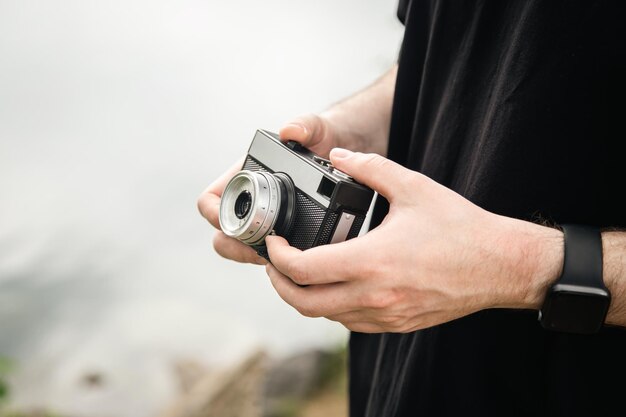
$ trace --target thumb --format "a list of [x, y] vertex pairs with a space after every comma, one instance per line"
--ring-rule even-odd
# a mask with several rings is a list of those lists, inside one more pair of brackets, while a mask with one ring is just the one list
[[407, 180], [416, 174], [416, 173], [392, 161], [377, 154], [372, 153], [366, 154], [358, 152], [352, 152], [348, 150], [340, 148], [333, 148], [330, 153], [330, 158], [332, 163], [336, 168], [352, 177], [358, 182], [370, 187], [383, 196], [391, 203], [396, 195], [400, 195], [404, 189], [408, 187]]
[[328, 123], [326, 119], [316, 114], [307, 114], [298, 117], [287, 123], [279, 130], [280, 139], [284, 141], [291, 140], [296, 141], [302, 145], [315, 151], [315, 146], [327, 141], [329, 133]]

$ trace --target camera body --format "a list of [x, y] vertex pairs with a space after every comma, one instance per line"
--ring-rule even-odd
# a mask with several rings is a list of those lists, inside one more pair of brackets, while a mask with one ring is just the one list
[[315, 246], [348, 240], [359, 234], [375, 194], [373, 190], [359, 183], [344, 173], [334, 168], [328, 159], [322, 158], [294, 141], [282, 143], [276, 134], [265, 130], [257, 130], [248, 151], [242, 170], [231, 179], [224, 190], [220, 206], [220, 225], [224, 233], [254, 247], [261, 256], [267, 257], [264, 240], [267, 235], [276, 234], [285, 238], [291, 246], [304, 250]]

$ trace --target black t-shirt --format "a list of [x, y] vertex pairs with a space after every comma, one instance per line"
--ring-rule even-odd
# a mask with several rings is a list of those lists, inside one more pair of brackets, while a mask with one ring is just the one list
[[[591, 224], [603, 227], [626, 227], [626, 206], [622, 200], [626, 184], [621, 146], [626, 138], [626, 85], [624, 2], [572, 1], [413, 1], [400, 1], [398, 16], [405, 25], [394, 103], [388, 157], [414, 170], [420, 171], [493, 213], [533, 221]], [[355, 417], [429, 416], [527, 416], [626, 415], [626, 329], [606, 326], [598, 335], [585, 336], [546, 331], [538, 324], [536, 311], [489, 309], [437, 326], [409, 334], [350, 334], [350, 416]], [[385, 215], [384, 203], [376, 206], [373, 226]]]

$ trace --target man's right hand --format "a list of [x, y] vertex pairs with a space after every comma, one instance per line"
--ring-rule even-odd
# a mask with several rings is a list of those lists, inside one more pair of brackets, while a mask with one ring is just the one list
[[[198, 208], [203, 217], [217, 230], [213, 239], [213, 245], [216, 252], [223, 257], [239, 262], [263, 265], [267, 264], [267, 260], [260, 256], [249, 246], [233, 238], [229, 237], [221, 231], [219, 223], [219, 208], [223, 191], [230, 179], [241, 170], [243, 163], [243, 157], [204, 190], [197, 201]], [[282, 141], [292, 140], [296, 141], [323, 157], [327, 157], [331, 149], [338, 146], [336, 129], [324, 116], [309, 114], [295, 119], [291, 122], [285, 124], [279, 132]]]

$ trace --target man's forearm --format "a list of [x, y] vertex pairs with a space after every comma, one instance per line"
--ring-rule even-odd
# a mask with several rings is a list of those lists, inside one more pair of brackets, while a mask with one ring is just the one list
[[609, 311], [607, 316], [606, 323], [610, 325], [626, 326], [626, 232], [608, 231], [602, 232], [603, 252], [603, 270], [604, 280], [611, 294], [612, 299]]
[[329, 120], [337, 129], [340, 133], [339, 143], [341, 147], [362, 152], [373, 152], [386, 156], [392, 105], [397, 69], [397, 64], [369, 86], [353, 95], [333, 105], [320, 115]]

